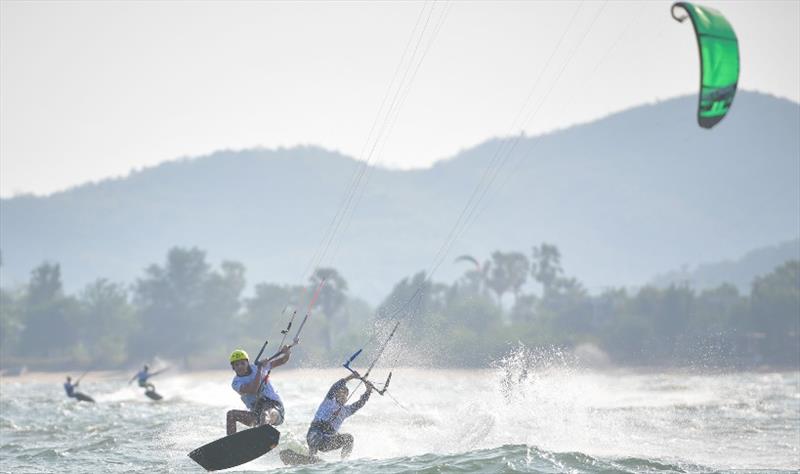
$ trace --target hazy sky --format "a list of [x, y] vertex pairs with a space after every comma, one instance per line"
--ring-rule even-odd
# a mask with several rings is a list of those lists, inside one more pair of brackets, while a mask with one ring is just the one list
[[[398, 168], [423, 167], [493, 136], [525, 132], [532, 134], [592, 119], [635, 105], [698, 91], [699, 69], [695, 39], [690, 23], [679, 24], [670, 17], [670, 2], [305, 2], [15, 2], [2, 0], [0, 8], [0, 193], [4, 198], [21, 192], [48, 193], [89, 181], [127, 174], [130, 170], [181, 157], [201, 155], [221, 149], [315, 144], [360, 158], [377, 142], [371, 162]], [[740, 89], [762, 91], [800, 102], [800, 2], [707, 2], [701, 3], [723, 11], [738, 33], [742, 62]], [[378, 113], [384, 97], [397, 98], [397, 114], [388, 118]], [[369, 140], [372, 125], [387, 131], [380, 140]], [[414, 51], [422, 65], [408, 59]]]

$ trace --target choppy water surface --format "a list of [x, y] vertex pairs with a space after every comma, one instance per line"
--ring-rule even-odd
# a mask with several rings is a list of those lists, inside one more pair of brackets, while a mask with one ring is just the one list
[[[741, 373], [706, 375], [671, 373], [645, 375], [621, 371], [589, 372], [561, 368], [523, 373], [500, 369], [455, 371], [396, 369], [391, 392], [402, 407], [388, 397], [374, 396], [362, 411], [346, 421], [342, 431], [355, 434], [356, 444], [351, 460], [341, 462], [335, 454], [326, 454], [327, 463], [307, 468], [284, 469], [275, 452], [240, 467], [239, 471], [332, 472], [699, 472], [776, 470], [793, 472], [800, 467], [800, 373]], [[60, 377], [3, 378], [0, 387], [0, 470], [4, 472], [201, 472], [186, 455], [190, 450], [224, 435], [225, 410], [242, 405], [229, 386], [231, 372], [222, 372], [162, 375], [153, 380], [165, 398], [161, 403], [148, 400], [140, 389], [126, 385], [129, 374], [90, 374], [79, 388], [97, 399], [98, 404], [79, 403], [64, 396]], [[287, 407], [287, 422], [281, 426], [281, 447], [300, 447], [315, 409], [329, 387], [344, 370], [276, 370], [272, 378]]]

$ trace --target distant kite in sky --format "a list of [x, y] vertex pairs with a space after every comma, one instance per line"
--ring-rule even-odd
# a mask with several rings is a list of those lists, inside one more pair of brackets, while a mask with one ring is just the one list
[[681, 22], [691, 17], [697, 39], [701, 65], [701, 86], [698, 109], [698, 122], [701, 127], [710, 129], [724, 118], [732, 104], [736, 92], [740, 67], [738, 41], [732, 26], [719, 11], [686, 2], [678, 2], [672, 5], [671, 12], [674, 19]]
[[454, 264], [460, 261], [465, 261], [473, 263], [478, 271], [480, 270], [480, 263], [473, 257], [469, 255], [461, 255], [454, 260]]

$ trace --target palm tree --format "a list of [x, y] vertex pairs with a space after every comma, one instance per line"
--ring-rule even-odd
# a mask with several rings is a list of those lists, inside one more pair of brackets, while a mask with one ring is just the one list
[[310, 278], [309, 282], [313, 288], [320, 288], [316, 306], [320, 307], [327, 320], [326, 348], [329, 352], [332, 349], [333, 337], [333, 321], [344, 305], [347, 299], [346, 293], [348, 289], [347, 281], [334, 268], [318, 268]]

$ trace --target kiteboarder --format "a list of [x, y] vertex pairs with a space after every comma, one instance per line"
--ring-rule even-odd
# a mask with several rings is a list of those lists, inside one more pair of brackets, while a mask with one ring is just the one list
[[238, 393], [248, 410], [229, 410], [227, 414], [226, 426], [228, 435], [236, 433], [236, 421], [251, 427], [266, 424], [274, 426], [280, 425], [284, 420], [284, 407], [280, 397], [269, 379], [270, 372], [274, 368], [284, 364], [290, 359], [291, 346], [285, 345], [272, 358], [258, 362], [258, 365], [250, 362], [248, 354], [243, 350], [239, 349], [232, 351], [230, 358], [230, 364], [235, 373], [231, 384], [234, 391]]
[[145, 364], [143, 367], [143, 369], [133, 376], [129, 383], [133, 382], [133, 380], [138, 379], [138, 386], [146, 389], [146, 392], [154, 392], [155, 388], [153, 384], [148, 382], [148, 379], [156, 374], [149, 373], [149, 366]]
[[164, 368], [154, 372], [149, 372], [149, 368], [148, 365], [144, 365], [142, 370], [135, 374], [129, 382], [129, 384], [133, 382], [133, 380], [138, 379], [138, 385], [143, 388], [145, 388], [145, 395], [152, 399], [157, 401], [162, 399], [163, 397], [155, 391], [155, 387], [152, 383], [148, 382], [149, 378], [153, 377], [169, 369], [169, 367]]
[[325, 452], [342, 448], [341, 455], [343, 459], [349, 456], [353, 448], [354, 439], [352, 435], [347, 433], [343, 434], [338, 432], [344, 420], [364, 406], [371, 394], [373, 387], [371, 383], [366, 383], [366, 392], [355, 403], [345, 406], [349, 393], [346, 383], [350, 380], [362, 377], [351, 369], [353, 373], [345, 378], [341, 379], [332, 385], [318, 409], [307, 433], [307, 441], [309, 448], [309, 456], [313, 458], [319, 450]]
[[75, 387], [79, 386], [79, 381], [77, 381], [73, 384], [72, 385], [72, 380], [70, 376], [66, 376], [66, 381], [63, 386], [65, 390], [68, 397], [73, 398], [75, 397]]
[[65, 383], [64, 382], [63, 386], [68, 397], [77, 399], [79, 401], [94, 402], [93, 398], [87, 395], [80, 392], [75, 391], [75, 388], [78, 386], [83, 375], [73, 383], [71, 377], [67, 375]]

